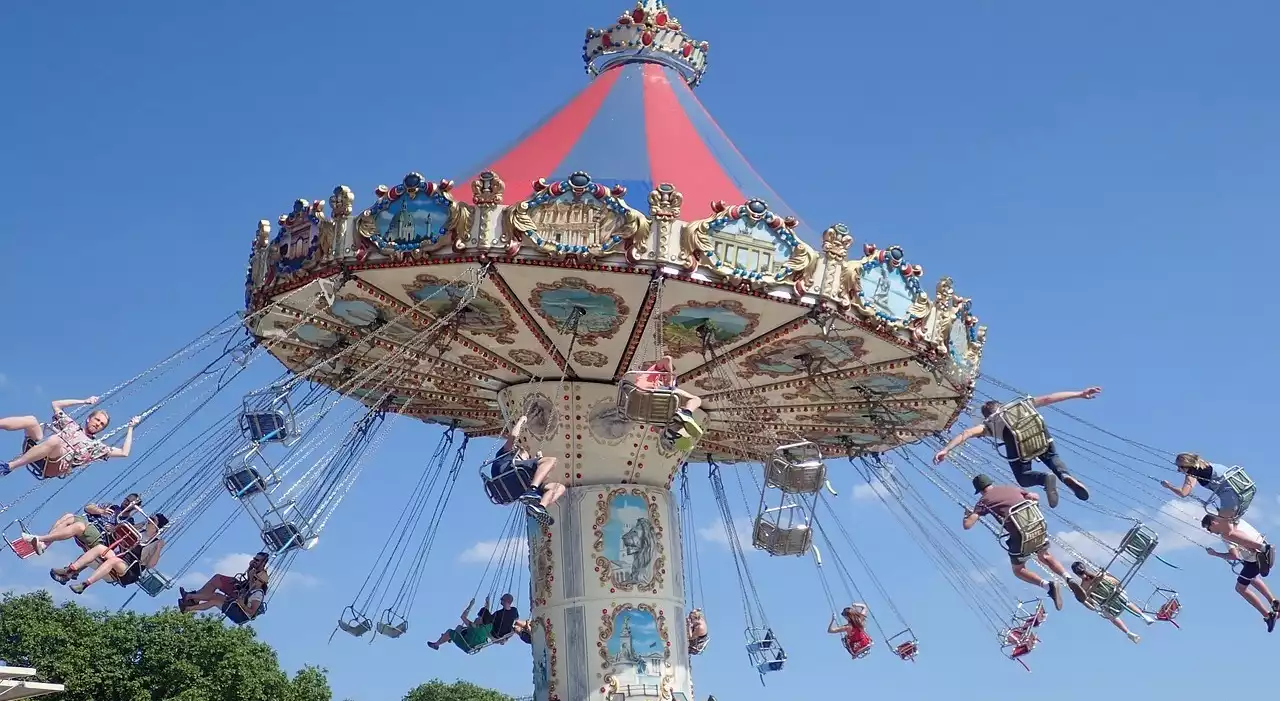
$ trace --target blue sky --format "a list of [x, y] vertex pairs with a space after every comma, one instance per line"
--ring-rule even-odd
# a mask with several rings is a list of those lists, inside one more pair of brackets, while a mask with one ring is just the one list
[[[901, 245], [932, 281], [950, 274], [990, 330], [985, 370], [1035, 392], [1102, 384], [1103, 398], [1069, 409], [1123, 436], [1250, 466], [1263, 485], [1256, 521], [1275, 530], [1280, 511], [1267, 441], [1277, 381], [1269, 359], [1280, 343], [1268, 310], [1280, 207], [1280, 109], [1272, 29], [1280, 19], [1274, 3], [1087, 2], [1055, 7], [1007, 2], [815, 2], [803, 7], [746, 0], [679, 4], [672, 9], [693, 35], [712, 42], [711, 70], [697, 94], [761, 174], [818, 230], [835, 221], [848, 222], [857, 241]], [[9, 335], [0, 356], [0, 414], [44, 413], [50, 399], [95, 394], [134, 374], [242, 304], [243, 272], [256, 223], [288, 211], [294, 197], [322, 198], [343, 182], [367, 200], [370, 189], [417, 169], [429, 178], [456, 177], [586, 84], [579, 59], [583, 27], [610, 23], [627, 3], [355, 5], [318, 0], [221, 7], [150, 2], [75, 7], [22, 3], [0, 10], [0, 65], [5, 66], [6, 109], [0, 111], [0, 189], [9, 201], [0, 228], [7, 255], [0, 291], [9, 300]], [[696, 692], [739, 701], [827, 692], [833, 683], [866, 692], [927, 693], [941, 683], [1031, 684], [1048, 701], [1105, 688], [1111, 693], [1221, 693], [1222, 676], [1180, 672], [1179, 663], [1258, 670], [1276, 644], [1233, 592], [1227, 568], [1190, 548], [1170, 550], [1182, 570], [1167, 576], [1189, 601], [1182, 630], [1152, 629], [1138, 648], [1077, 607], [1053, 617], [1029, 678], [997, 655], [992, 637], [884, 513], [856, 498], [851, 468], [835, 479], [860, 547], [923, 642], [920, 663], [908, 666], [882, 653], [853, 664], [824, 629], [829, 616], [808, 563], [752, 557], [770, 617], [791, 652], [791, 668], [760, 688], [737, 645], [739, 606], [708, 608], [717, 641], [696, 664]], [[299, 558], [293, 580], [258, 628], [290, 668], [311, 662], [329, 667], [337, 698], [390, 699], [431, 676], [466, 678], [518, 694], [530, 690], [528, 650], [515, 644], [474, 657], [425, 651], [421, 638], [450, 625], [479, 582], [485, 545], [456, 514], [487, 508], [475, 480], [464, 481], [429, 564], [430, 580], [402, 641], [324, 641], [382, 546], [381, 537], [438, 431], [398, 420], [378, 462], [353, 491], [318, 549]], [[711, 538], [700, 547], [708, 591], [732, 590], [727, 552]], [[203, 570], [256, 548], [255, 535], [242, 523], [209, 551]], [[40, 569], [0, 559], [0, 586], [44, 586]], [[699, 474], [699, 524], [714, 528], [714, 506]], [[63, 508], [80, 503], [102, 475], [66, 489]], [[1266, 689], [1264, 676], [1243, 675], [1231, 683], [1245, 695]], [[28, 488], [26, 476], [0, 481], [0, 501]], [[1115, 520], [1072, 513], [1091, 529], [1116, 531]], [[994, 544], [966, 535], [997, 563]], [[106, 590], [95, 601], [118, 606], [120, 593]]]

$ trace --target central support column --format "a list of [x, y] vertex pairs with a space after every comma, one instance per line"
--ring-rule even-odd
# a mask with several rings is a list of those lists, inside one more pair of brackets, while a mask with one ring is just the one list
[[546, 529], [530, 518], [529, 526], [535, 701], [625, 701], [629, 699], [671, 699], [689, 701], [693, 698], [685, 622], [683, 555], [679, 513], [669, 487], [684, 456], [662, 437], [662, 427], [637, 424], [620, 415], [616, 407], [616, 386], [602, 383], [543, 382], [505, 389], [499, 398], [512, 420], [526, 414], [525, 448], [558, 458], [552, 478], [570, 489], [550, 511], [556, 524]]

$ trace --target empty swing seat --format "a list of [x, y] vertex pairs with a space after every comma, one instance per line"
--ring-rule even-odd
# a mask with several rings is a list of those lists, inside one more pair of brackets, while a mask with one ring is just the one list
[[914, 661], [918, 654], [918, 640], [909, 628], [892, 637], [887, 641], [887, 645], [893, 648], [895, 654], [901, 659], [905, 661]]
[[785, 665], [786, 654], [771, 629], [753, 629], [748, 631], [748, 642], [746, 648], [753, 665], [761, 675], [782, 670]]
[[369, 618], [355, 611], [354, 608], [349, 606], [340, 618], [337, 625], [339, 629], [355, 637], [361, 637], [373, 629], [373, 623]]
[[[1170, 622], [1176, 627], [1180, 627], [1176, 620], [1182, 607], [1176, 591], [1160, 588], [1156, 588], [1151, 597], [1143, 608], [1145, 612], [1153, 616], [1156, 620]], [[1161, 603], [1153, 609], [1152, 605], [1153, 600], [1157, 600]]]
[[298, 433], [294, 413], [288, 399], [288, 390], [269, 389], [263, 391], [251, 393], [245, 397], [239, 423], [242, 431], [248, 439], [254, 443], [275, 442], [289, 442], [298, 437]]
[[283, 523], [264, 530], [261, 535], [264, 542], [271, 552], [278, 554], [296, 548], [303, 547], [307, 540], [299, 528], [291, 523]]
[[1118, 550], [1130, 556], [1139, 564], [1143, 563], [1154, 551], [1158, 544], [1158, 534], [1140, 523], [1130, 529], [1123, 538], [1119, 546]]
[[384, 612], [382, 621], [378, 622], [377, 629], [378, 634], [394, 639], [400, 637], [407, 632], [408, 626], [408, 622], [406, 618], [396, 614], [390, 610]]
[[1014, 441], [1014, 445], [1005, 447], [1013, 449], [1006, 455], [1028, 461], [1037, 458], [1047, 452], [1052, 443], [1045, 422], [1035, 406], [1032, 399], [1024, 397], [1005, 404], [997, 412], [1007, 426]]
[[245, 467], [229, 473], [224, 480], [225, 486], [232, 496], [238, 499], [254, 495], [263, 492], [266, 486], [266, 482], [258, 471], [252, 467]]
[[766, 486], [776, 488], [787, 493], [812, 493], [820, 491], [826, 483], [826, 467], [821, 453], [817, 445], [806, 441], [778, 447], [767, 464], [765, 472]]
[[[642, 371], [625, 373], [619, 384], [617, 406], [620, 413], [631, 421], [648, 424], [666, 424], [672, 419], [678, 407], [678, 397], [672, 388], [673, 380], [668, 373], [657, 373], [671, 379], [660, 379], [657, 387], [652, 379], [655, 373]], [[662, 382], [670, 383], [664, 386]]]
[[172, 587], [173, 583], [169, 577], [158, 571], [148, 569], [141, 572], [137, 581], [138, 587], [148, 595], [154, 598]]
[[812, 530], [807, 524], [784, 527], [769, 520], [763, 513], [756, 521], [753, 531], [753, 544], [755, 548], [763, 550], [774, 556], [796, 556], [808, 553], [812, 546]]

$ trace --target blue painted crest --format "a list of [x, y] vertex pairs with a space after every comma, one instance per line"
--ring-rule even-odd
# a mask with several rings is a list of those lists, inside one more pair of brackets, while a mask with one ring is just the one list
[[334, 345], [340, 338], [338, 334], [318, 327], [310, 324], [304, 324], [294, 329], [294, 335], [308, 343], [322, 347], [328, 347]]
[[706, 254], [716, 268], [731, 272], [734, 276], [753, 281], [782, 281], [792, 271], [784, 265], [792, 255], [799, 242], [792, 228], [795, 222], [774, 214], [763, 200], [753, 199], [744, 204], [724, 209], [721, 215], [709, 223], [708, 230], [716, 248]]
[[[615, 229], [629, 209], [622, 199], [627, 189], [619, 184], [611, 188], [596, 182], [585, 172], [575, 172], [566, 179], [547, 184], [543, 180], [535, 184], [536, 194], [527, 201], [531, 218], [537, 223], [562, 212], [585, 219], [577, 224], [588, 228], [590, 243], [578, 243], [571, 241], [553, 241], [543, 238], [537, 228], [523, 232], [538, 246], [554, 247], [558, 254], [608, 254], [616, 251], [626, 237]], [[549, 230], [554, 224], [542, 226]]]
[[272, 246], [276, 248], [277, 255], [274, 267], [276, 273], [288, 275], [299, 271], [317, 252], [320, 244], [319, 227], [320, 222], [319, 209], [313, 204], [304, 199], [295, 200], [291, 214], [280, 217], [277, 232]]
[[380, 249], [391, 249], [402, 252], [414, 251], [426, 244], [431, 248], [446, 235], [452, 200], [417, 173], [409, 173], [403, 183], [389, 190], [385, 196], [379, 198], [368, 211], [374, 216], [376, 232], [371, 238], [372, 243]]
[[920, 289], [919, 278], [908, 274], [909, 268], [903, 260], [903, 254], [900, 248], [892, 247], [879, 256], [875, 256], [864, 262], [860, 274], [860, 296], [864, 305], [882, 319], [899, 322], [908, 320], [907, 313]]

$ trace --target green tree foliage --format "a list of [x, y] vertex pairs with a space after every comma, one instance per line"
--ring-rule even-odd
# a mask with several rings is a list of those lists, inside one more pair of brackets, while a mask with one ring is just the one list
[[436, 678], [426, 683], [420, 685], [407, 694], [402, 701], [513, 701], [510, 696], [463, 681], [458, 681], [448, 685]]
[[70, 603], [56, 606], [46, 591], [17, 597], [6, 594], [0, 600], [0, 658], [11, 665], [35, 667], [43, 679], [66, 685], [67, 693], [59, 701], [332, 701], [325, 670], [307, 666], [292, 679], [280, 668], [275, 651], [256, 639], [252, 629], [224, 626], [217, 618], [189, 616], [170, 609], [152, 615], [92, 611]]

